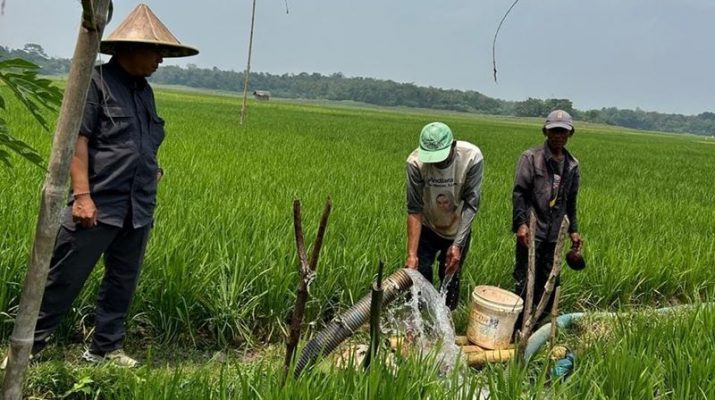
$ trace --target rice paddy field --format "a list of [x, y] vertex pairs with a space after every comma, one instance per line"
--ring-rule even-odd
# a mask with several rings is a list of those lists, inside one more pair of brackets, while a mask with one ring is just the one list
[[[480, 146], [486, 160], [481, 208], [475, 220], [470, 253], [463, 274], [460, 306], [453, 315], [458, 334], [466, 330], [471, 289], [481, 283], [511, 289], [514, 239], [510, 231], [512, 186], [516, 160], [523, 150], [541, 143], [540, 121], [448, 113], [278, 101], [249, 103], [247, 126], [239, 126], [240, 98], [159, 88], [157, 95], [159, 112], [167, 121], [167, 136], [158, 156], [166, 174], [160, 185], [155, 223], [139, 285], [127, 322], [126, 350], [143, 361], [143, 367], [131, 370], [83, 365], [78, 359], [92, 326], [94, 300], [103, 269], [97, 268], [41, 361], [32, 365], [26, 380], [27, 394], [38, 398], [78, 398], [293, 399], [476, 398], [703, 399], [715, 399], [715, 308], [707, 303], [715, 299], [715, 194], [713, 190], [714, 142], [702, 136], [660, 134], [581, 124], [567, 146], [583, 165], [579, 217], [588, 268], [580, 273], [566, 269], [562, 277], [561, 311], [617, 311], [617, 318], [590, 318], [559, 334], [559, 341], [568, 344], [578, 355], [575, 372], [566, 380], [551, 379], [548, 356], [540, 354], [528, 364], [491, 365], [480, 371], [458, 368], [448, 376], [440, 376], [430, 359], [408, 358], [396, 372], [379, 363], [367, 373], [354, 369], [311, 370], [296, 380], [282, 381], [283, 342], [297, 284], [297, 261], [292, 222], [292, 200], [301, 199], [306, 240], [312, 243], [325, 199], [330, 197], [334, 205], [308, 307], [304, 334], [310, 335], [367, 293], [380, 257], [390, 273], [403, 265], [405, 253], [405, 158], [415, 148], [421, 126], [436, 119], [448, 123], [457, 137]], [[18, 158], [11, 169], [0, 169], [0, 351], [7, 347], [36, 221], [43, 171]], [[13, 131], [47, 156], [52, 138], [11, 101], [4, 117]], [[668, 314], [654, 314], [651, 309], [681, 304], [696, 306]]]

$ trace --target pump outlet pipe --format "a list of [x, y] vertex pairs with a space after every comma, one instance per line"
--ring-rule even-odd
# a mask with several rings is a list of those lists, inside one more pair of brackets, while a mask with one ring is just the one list
[[[372, 300], [372, 293], [365, 296], [342, 314], [333, 320], [306, 345], [296, 366], [294, 374], [296, 379], [307, 366], [311, 365], [319, 358], [329, 354], [369, 319]], [[413, 283], [410, 277], [404, 269], [400, 269], [383, 281], [382, 303], [383, 307], [396, 299], [401, 292], [411, 287]]]

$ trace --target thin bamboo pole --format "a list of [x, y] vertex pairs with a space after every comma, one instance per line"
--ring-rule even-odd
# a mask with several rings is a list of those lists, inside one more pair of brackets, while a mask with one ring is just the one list
[[18, 311], [10, 341], [9, 358], [3, 384], [3, 399], [22, 399], [22, 383], [33, 344], [34, 332], [56, 236], [60, 223], [60, 216], [66, 194], [70, 160], [73, 154], [82, 116], [92, 72], [110, 5], [110, 0], [83, 0], [82, 5], [85, 11], [89, 8], [93, 22], [84, 18], [79, 32], [55, 133], [46, 176], [42, 191], [40, 208], [33, 246], [29, 262]]
[[525, 303], [524, 306], [521, 331], [524, 331], [528, 320], [528, 316], [532, 313], [534, 292], [535, 272], [535, 239], [536, 217], [533, 211], [530, 213], [529, 228], [529, 236], [528, 259], [527, 282]]
[[252, 13], [250, 33], [249, 40], [249, 45], [247, 65], [245, 72], [244, 79], [244, 89], [242, 105], [240, 115], [240, 125], [243, 125], [245, 118], [246, 112], [247, 96], [249, 79], [251, 62], [252, 48], [252, 44], [253, 38], [255, 17], [256, 5], [256, 0], [253, 0]]
[[543, 294], [535, 310], [528, 316], [528, 320], [525, 325], [525, 329], [521, 333], [521, 340], [525, 343], [531, 333], [538, 318], [544, 311], [548, 303], [550, 297], [553, 292], [556, 282], [562, 269], [562, 257], [564, 241], [568, 227], [569, 221], [567, 217], [564, 217], [561, 224], [557, 241], [555, 248], [554, 260], [550, 274], [545, 285]]
[[526, 285], [526, 292], [524, 304], [524, 308], [522, 312], [522, 324], [517, 331], [515, 337], [517, 342], [517, 352], [521, 358], [527, 342], [528, 337], [527, 326], [529, 320], [532, 313], [534, 296], [535, 274], [535, 263], [536, 253], [535, 244], [536, 222], [536, 217], [534, 211], [532, 210], [529, 217], [529, 232], [528, 255], [527, 280]]

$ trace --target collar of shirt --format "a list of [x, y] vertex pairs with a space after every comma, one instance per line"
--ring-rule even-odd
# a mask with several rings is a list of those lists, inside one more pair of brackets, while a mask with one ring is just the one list
[[[552, 153], [548, 145], [548, 144], [547, 140], [544, 144], [544, 156], [546, 161], [548, 162], [552, 161], [557, 162], [554, 158]], [[568, 165], [568, 161], [570, 157], [570, 153], [565, 149], [567, 148], [563, 148], [564, 160], [565, 165]]]

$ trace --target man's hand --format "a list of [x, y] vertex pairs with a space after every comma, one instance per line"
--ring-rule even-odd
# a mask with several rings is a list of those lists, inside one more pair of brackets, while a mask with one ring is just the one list
[[583, 244], [583, 242], [578, 232], [574, 232], [570, 234], [572, 245], [572, 246], [576, 251], [580, 251]]
[[405, 268], [416, 269], [418, 268], [418, 258], [415, 256], [408, 256], [406, 261], [405, 264]]
[[460, 263], [461, 259], [461, 249], [458, 245], [453, 245], [448, 248], [446, 258], [446, 262], [445, 271], [446, 275], [451, 275], [455, 273], [459, 268]]
[[74, 222], [79, 224], [85, 228], [90, 228], [97, 225], [97, 211], [94, 203], [89, 194], [84, 194], [76, 197], [72, 207], [72, 217]]
[[522, 224], [518, 229], [516, 233], [517, 242], [522, 246], [524, 247], [528, 247], [529, 245], [530, 237], [530, 233], [529, 228], [526, 224]]

